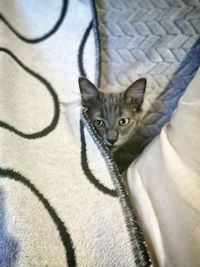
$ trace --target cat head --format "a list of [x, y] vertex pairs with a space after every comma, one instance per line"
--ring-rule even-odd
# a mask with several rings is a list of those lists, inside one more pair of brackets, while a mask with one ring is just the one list
[[142, 78], [137, 80], [131, 85], [122, 93], [104, 93], [96, 88], [88, 79], [84, 78], [79, 78], [79, 84], [81, 95], [82, 103], [83, 107], [87, 107], [89, 116], [96, 130], [103, 139], [106, 145], [112, 149], [113, 148], [121, 145], [126, 142], [131, 134], [136, 130], [141, 114], [141, 107], [143, 102], [146, 85], [146, 79]]

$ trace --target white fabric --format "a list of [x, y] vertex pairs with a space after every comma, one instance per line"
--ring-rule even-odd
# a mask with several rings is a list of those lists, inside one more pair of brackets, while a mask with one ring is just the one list
[[160, 135], [148, 146], [139, 159], [132, 163], [127, 172], [127, 181], [134, 205], [136, 207], [142, 226], [145, 231], [145, 236], [153, 257], [155, 266], [160, 266], [171, 267], [175, 266], [182, 267], [194, 267], [200, 265], [200, 86], [200, 70], [199, 70], [187, 89], [180, 101], [177, 109], [173, 115], [170, 122], [163, 128]]
[[[129, 236], [119, 198], [105, 194], [93, 185], [84, 173], [81, 163], [80, 118], [81, 109], [78, 82], [79, 73], [78, 62], [78, 54], [81, 41], [89, 24], [93, 18], [89, 1], [35, 0], [18, 0], [8, 1], [0, 1], [0, 11], [15, 30], [20, 34], [29, 39], [39, 38], [50, 31], [58, 18], [64, 1], [68, 3], [66, 15], [58, 29], [46, 39], [35, 43], [30, 43], [21, 39], [1, 20], [0, 25], [0, 47], [8, 49], [28, 68], [42, 77], [51, 85], [58, 97], [60, 110], [58, 123], [47, 134], [36, 138], [25, 138], [14, 132], [12, 127], [23, 133], [29, 134], [41, 131], [50, 124], [55, 113], [55, 105], [52, 96], [45, 85], [21, 66], [4, 50], [0, 50], [0, 267], [18, 266], [23, 267], [35, 266], [40, 267], [63, 267], [69, 265], [74, 266], [73, 257], [66, 248], [72, 242], [76, 266], [135, 266], [135, 261]], [[104, 160], [92, 138], [85, 129], [88, 164], [98, 182], [110, 189], [115, 189]], [[93, 29], [89, 35], [84, 52], [84, 66], [89, 79], [94, 82], [95, 72], [95, 46]], [[25, 178], [39, 191], [41, 198], [20, 179], [14, 180], [20, 174]], [[55, 221], [55, 214], [50, 216], [50, 207], [54, 210], [61, 222]], [[2, 125], [2, 121], [11, 127], [8, 129]], [[50, 204], [45, 206], [41, 196]], [[72, 241], [68, 240], [64, 226]]]

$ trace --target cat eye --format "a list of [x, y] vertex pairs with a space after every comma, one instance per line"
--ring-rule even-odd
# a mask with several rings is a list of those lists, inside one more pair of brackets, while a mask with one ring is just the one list
[[130, 120], [129, 118], [124, 118], [119, 120], [119, 124], [122, 126], [124, 126], [128, 124]]
[[103, 120], [96, 119], [95, 121], [94, 119], [94, 123], [99, 126], [102, 126], [104, 122], [103, 121]]

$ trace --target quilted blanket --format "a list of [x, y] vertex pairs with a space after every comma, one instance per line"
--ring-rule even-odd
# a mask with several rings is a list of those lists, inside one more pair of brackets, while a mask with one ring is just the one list
[[116, 91], [125, 89], [139, 77], [147, 77], [147, 87], [143, 109], [144, 116], [140, 126], [136, 135], [134, 135], [124, 148], [119, 150], [117, 160], [122, 161], [126, 156], [126, 167], [139, 155], [144, 148], [160, 131], [164, 124], [168, 121], [176, 107], [181, 96], [194, 76], [200, 64], [200, 0], [135, 0], [131, 1], [119, 0], [97, 0], [97, 8], [100, 28], [101, 40], [101, 86], [104, 91]]

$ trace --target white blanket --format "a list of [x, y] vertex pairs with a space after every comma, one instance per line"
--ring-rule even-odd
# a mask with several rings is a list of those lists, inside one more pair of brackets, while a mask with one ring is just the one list
[[199, 266], [200, 260], [200, 194], [200, 94], [199, 86], [200, 82], [200, 69], [180, 100], [178, 107], [171, 120], [162, 130], [160, 136], [155, 139], [145, 150], [139, 159], [129, 167], [127, 175], [129, 188], [133, 199], [134, 205], [138, 212], [145, 234], [155, 265], [170, 267], [178, 266], [193, 267]]
[[[42, 267], [47, 266], [58, 267], [67, 266], [149, 266], [148, 254], [134, 214], [130, 207], [129, 199], [107, 150], [106, 155], [110, 166], [109, 170], [103, 158], [85, 126], [93, 133], [92, 129], [87, 125], [87, 120], [83, 120], [80, 127], [80, 117], [81, 111], [79, 90], [77, 81], [80, 74], [84, 72], [94, 83], [98, 78], [98, 37], [94, 14], [93, 4], [87, 1], [66, 1], [17, 0], [0, 2], [0, 139], [0, 267], [17, 266], [23, 267], [32, 266]], [[95, 25], [92, 29], [91, 20]], [[82, 64], [84, 60], [84, 71]]]

